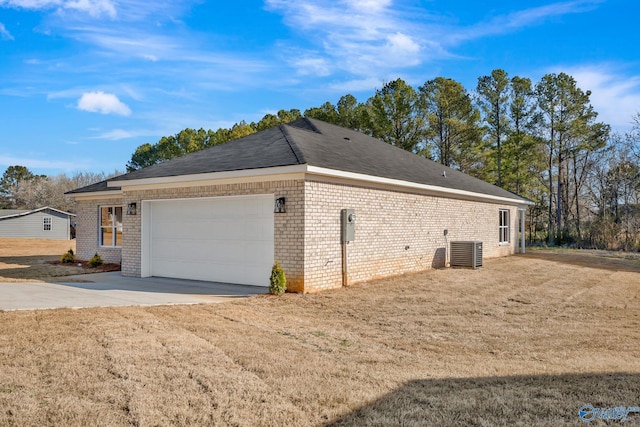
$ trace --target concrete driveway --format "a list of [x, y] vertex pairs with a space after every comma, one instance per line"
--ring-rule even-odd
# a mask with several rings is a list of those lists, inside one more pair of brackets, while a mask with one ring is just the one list
[[100, 307], [115, 306], [140, 306], [182, 304], [215, 303], [260, 294], [265, 294], [268, 289], [261, 287], [165, 278], [136, 278], [122, 277], [120, 272], [108, 272], [65, 277], [54, 283], [40, 283], [26, 282], [14, 283], [0, 282], [0, 310], [23, 310], [38, 309]]

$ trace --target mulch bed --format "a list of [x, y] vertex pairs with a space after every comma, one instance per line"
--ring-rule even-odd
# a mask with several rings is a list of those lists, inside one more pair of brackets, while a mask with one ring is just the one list
[[53, 261], [49, 261], [48, 263], [54, 265], [66, 266], [73, 267], [80, 267], [86, 270], [91, 270], [91, 272], [102, 272], [121, 271], [121, 265], [116, 263], [105, 263], [100, 266], [94, 267], [89, 266], [87, 261], [82, 261], [78, 260], [72, 263], [63, 263], [58, 260]]

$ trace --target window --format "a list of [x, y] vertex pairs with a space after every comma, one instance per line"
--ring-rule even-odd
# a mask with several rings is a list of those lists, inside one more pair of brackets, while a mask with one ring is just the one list
[[505, 209], [499, 209], [499, 243], [503, 244], [510, 242], [510, 211]]
[[52, 227], [52, 218], [50, 217], [43, 217], [43, 231], [51, 231]]
[[122, 230], [123, 208], [120, 206], [104, 206], [100, 208], [100, 246], [111, 247], [122, 247]]

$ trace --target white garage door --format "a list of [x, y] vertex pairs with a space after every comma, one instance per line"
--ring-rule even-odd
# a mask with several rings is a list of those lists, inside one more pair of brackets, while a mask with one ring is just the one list
[[186, 199], [166, 201], [154, 201], [145, 203], [146, 211], [142, 220], [149, 225], [144, 234], [148, 242], [145, 246], [148, 253], [143, 255], [143, 261], [149, 264], [142, 269], [145, 275], [263, 286], [269, 286], [269, 278], [274, 259], [274, 232], [273, 195], [223, 197], [199, 199]]

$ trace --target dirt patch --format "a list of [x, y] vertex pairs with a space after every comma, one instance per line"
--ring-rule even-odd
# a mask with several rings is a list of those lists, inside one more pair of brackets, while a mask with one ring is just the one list
[[0, 238], [0, 282], [38, 282], [51, 280], [58, 277], [119, 270], [120, 266], [116, 264], [105, 264], [99, 267], [89, 268], [85, 261], [80, 260], [72, 264], [66, 264], [60, 263], [60, 256], [70, 249], [76, 251], [75, 240], [66, 241], [41, 239], [14, 239]]
[[[602, 408], [640, 405], [640, 275], [634, 272], [586, 267], [520, 256], [486, 260], [483, 268], [434, 270], [311, 295], [287, 294], [282, 297], [259, 297], [211, 305], [0, 312], [0, 425], [281, 425], [298, 426], [343, 425], [532, 426], [583, 425], [577, 412], [584, 404]], [[640, 414], [630, 413], [624, 426], [640, 426]], [[596, 420], [588, 425], [613, 425]]]
[[77, 261], [73, 263], [63, 263], [59, 261], [49, 261], [50, 265], [72, 268], [79, 267], [86, 271], [86, 273], [108, 272], [121, 270], [121, 265], [112, 263], [105, 263], [99, 266], [94, 267], [89, 265], [88, 261]]

